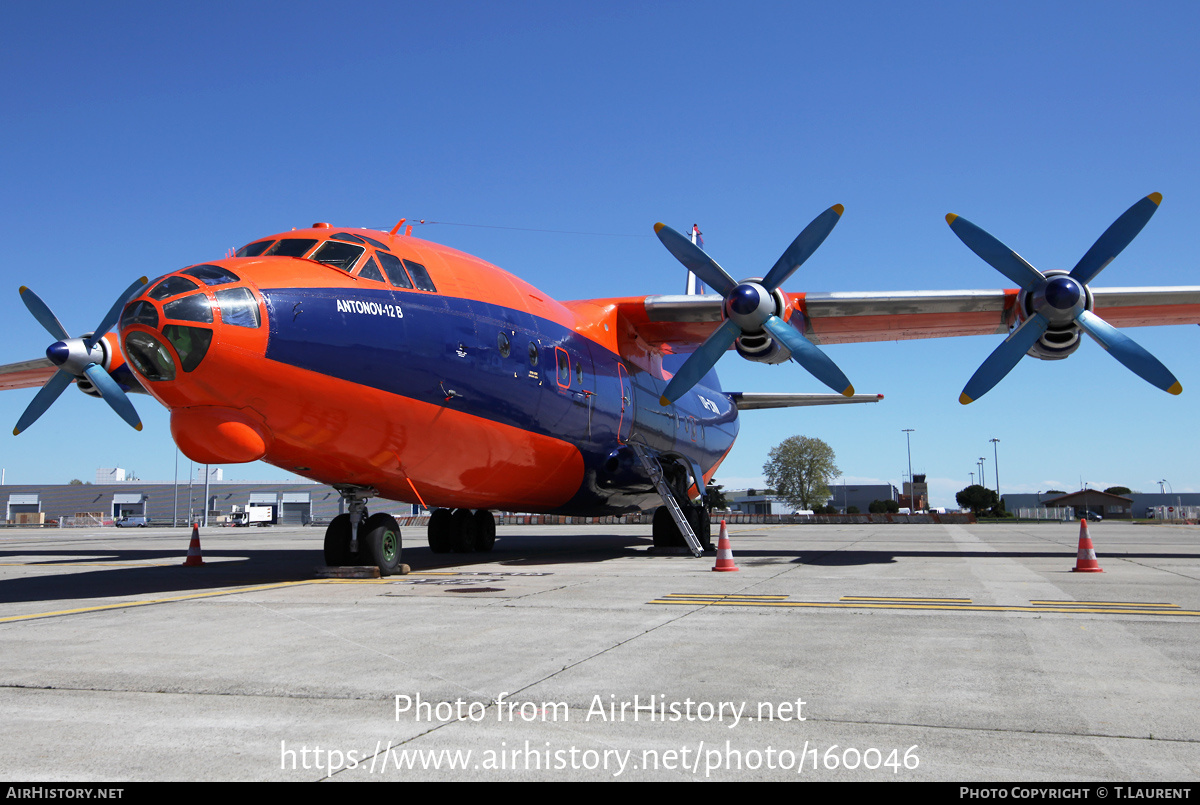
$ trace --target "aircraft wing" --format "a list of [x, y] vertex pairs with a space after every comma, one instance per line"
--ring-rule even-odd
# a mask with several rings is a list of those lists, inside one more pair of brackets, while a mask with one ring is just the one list
[[856, 394], [848, 397], [840, 394], [772, 393], [727, 392], [729, 396], [739, 411], [744, 410], [822, 405], [865, 403], [875, 403], [884, 398], [883, 394]]
[[[1017, 289], [986, 290], [805, 293], [784, 294], [789, 303], [784, 318], [791, 321], [796, 314], [803, 314], [803, 332], [814, 344], [828, 344], [994, 334], [1007, 334], [1016, 320]], [[673, 352], [692, 352], [721, 324], [722, 297], [713, 295], [665, 295], [589, 301], [600, 308], [613, 305], [641, 339], [653, 346]], [[1096, 313], [1115, 327], [1200, 324], [1200, 286], [1092, 289]]]
[[0, 366], [0, 391], [5, 390], [43, 386], [49, 378], [55, 374], [57, 367], [47, 358], [37, 359]]

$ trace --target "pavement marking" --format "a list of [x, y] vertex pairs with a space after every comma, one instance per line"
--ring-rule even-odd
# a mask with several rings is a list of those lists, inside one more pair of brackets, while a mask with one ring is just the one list
[[785, 596], [740, 596], [724, 594], [691, 594], [671, 593], [648, 602], [650, 604], [700, 605], [709, 606], [746, 606], [800, 608], [839, 608], [913, 610], [953, 610], [979, 612], [1004, 612], [1090, 614], [1124, 614], [1200, 616], [1200, 611], [1179, 610], [1178, 605], [1130, 602], [1119, 604], [1100, 602], [1032, 602], [1028, 605], [980, 605], [970, 603], [970, 599], [926, 599], [878, 598], [847, 596], [835, 602], [794, 601]]
[[277, 589], [313, 584], [387, 584], [388, 580], [378, 579], [357, 580], [353, 579], [313, 579], [307, 580], [295, 581], [203, 592], [171, 597], [130, 601], [70, 609], [11, 616], [0, 617], [0, 623], [16, 622], [42, 618], [79, 614], [178, 602], [213, 597]]

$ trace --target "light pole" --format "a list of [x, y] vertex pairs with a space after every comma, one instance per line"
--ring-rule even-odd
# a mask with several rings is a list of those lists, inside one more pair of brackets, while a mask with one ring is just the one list
[[915, 486], [911, 468], [911, 434], [915, 430], [910, 428], [901, 430], [906, 433], [906, 438], [908, 458], [908, 473], [910, 485], [909, 493], [910, 513], [915, 513]]
[[986, 487], [986, 478], [984, 470], [984, 466], [985, 458], [980, 456], [979, 460], [980, 474], [980, 485]]
[[998, 448], [997, 446], [1000, 440], [997, 438], [993, 438], [989, 440], [993, 443], [994, 451], [994, 472], [996, 484], [996, 489], [998, 504], [1001, 502], [999, 481], [998, 478]]

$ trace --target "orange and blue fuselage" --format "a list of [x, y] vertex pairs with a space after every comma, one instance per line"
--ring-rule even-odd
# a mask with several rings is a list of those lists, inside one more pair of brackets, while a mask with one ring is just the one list
[[[625, 445], [632, 440], [682, 461], [709, 480], [737, 434], [737, 411], [711, 375], [672, 407], [658, 404], [671, 367], [682, 361], [639, 342], [631, 326], [604, 300], [562, 304], [499, 268], [455, 250], [406, 236], [319, 226], [259, 240], [239, 253], [255, 253], [191, 267], [152, 282], [124, 308], [119, 340], [143, 387], [171, 410], [171, 434], [187, 456], [204, 464], [262, 460], [322, 483], [374, 487], [382, 497], [436, 506], [596, 515], [631, 511], [656, 505], [657, 496]], [[278, 255], [303, 249], [303, 257]]]

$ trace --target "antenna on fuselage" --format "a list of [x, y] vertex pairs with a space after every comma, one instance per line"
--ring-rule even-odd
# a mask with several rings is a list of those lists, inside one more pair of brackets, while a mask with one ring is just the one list
[[[686, 290], [686, 295], [704, 295], [704, 286], [693, 272], [689, 270], [688, 274]], [[703, 243], [702, 234], [698, 228], [698, 224], [694, 224], [691, 233], [691, 242], [703, 250]]]

